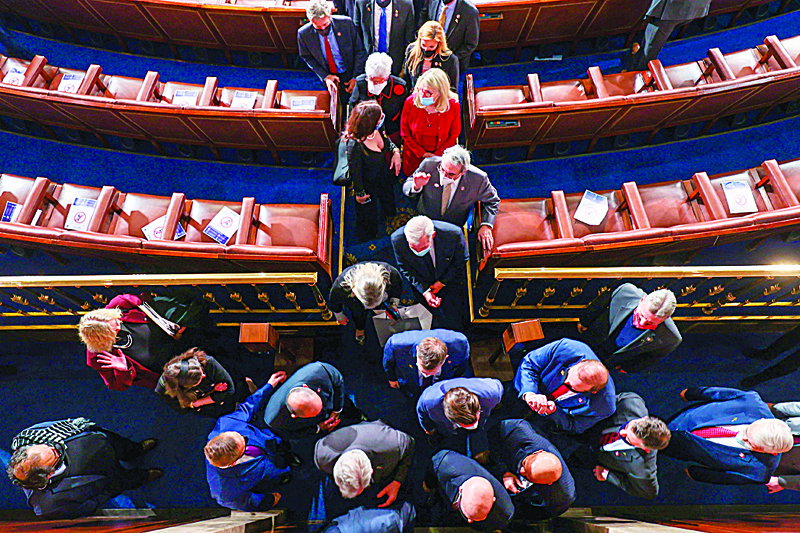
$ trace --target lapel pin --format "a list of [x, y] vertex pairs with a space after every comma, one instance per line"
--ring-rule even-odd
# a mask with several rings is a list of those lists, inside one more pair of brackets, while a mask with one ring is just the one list
[[739, 456], [743, 459], [745, 458], [745, 454], [744, 453], [740, 453]]
[[465, 189], [464, 185], [463, 187], [462, 185], [461, 190], [464, 191]]
[[434, 186], [434, 187], [438, 187], [440, 186], [439, 183], [435, 183]]
[[337, 32], [337, 36], [341, 37], [342, 33], [341, 35], [341, 32]]

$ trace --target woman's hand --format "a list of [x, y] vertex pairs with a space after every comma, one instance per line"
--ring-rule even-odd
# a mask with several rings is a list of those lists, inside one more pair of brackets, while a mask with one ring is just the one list
[[128, 366], [125, 357], [120, 355], [118, 356], [108, 353], [99, 353], [96, 357], [102, 369], [107, 369], [123, 372], [128, 370]]
[[268, 382], [273, 388], [280, 384], [284, 382], [287, 378], [286, 372], [280, 371], [275, 373], [269, 378]]
[[393, 169], [398, 177], [402, 166], [402, 160], [401, 156], [400, 151], [394, 151], [394, 153], [391, 160], [390, 169]]
[[437, 155], [435, 154], [430, 152], [426, 152], [423, 154], [423, 158], [435, 157]]
[[360, 196], [358, 195], [357, 194], [355, 198], [358, 203], [363, 204], [367, 203], [370, 199], [370, 195], [369, 194], [365, 194]]

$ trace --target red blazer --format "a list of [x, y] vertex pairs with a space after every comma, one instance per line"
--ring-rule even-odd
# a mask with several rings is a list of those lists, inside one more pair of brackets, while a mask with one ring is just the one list
[[[115, 354], [123, 356], [126, 360], [128, 367], [127, 371], [121, 372], [111, 369], [103, 369], [97, 359], [98, 353], [92, 352], [87, 349], [87, 365], [98, 371], [108, 388], [112, 390], [122, 391], [127, 390], [131, 385], [146, 387], [150, 389], [155, 389], [161, 374], [153, 372], [127, 356], [119, 349], [115, 349]], [[138, 296], [129, 294], [115, 296], [105, 308], [119, 308], [123, 312], [121, 321], [125, 323], [132, 323], [141, 324], [147, 322], [146, 315], [136, 307], [143, 302]]]
[[[410, 176], [418, 167], [424, 157], [425, 152], [430, 152], [440, 157], [445, 149], [455, 145], [461, 130], [461, 115], [459, 103], [454, 99], [449, 99], [449, 108], [446, 112], [430, 115], [425, 109], [416, 107], [413, 102], [414, 96], [413, 94], [406, 99], [401, 117], [401, 135], [404, 141], [403, 164], [403, 169], [406, 175]], [[427, 150], [421, 145], [419, 131], [429, 130], [427, 136], [434, 132], [438, 138], [437, 145], [434, 150]]]

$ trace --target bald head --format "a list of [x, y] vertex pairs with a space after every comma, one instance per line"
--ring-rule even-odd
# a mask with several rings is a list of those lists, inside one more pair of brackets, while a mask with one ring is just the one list
[[463, 483], [460, 487], [461, 494], [460, 505], [461, 512], [469, 522], [480, 521], [485, 520], [492, 508], [495, 498], [493, 486], [489, 480], [478, 476], [473, 476]]
[[319, 415], [322, 410], [322, 400], [318, 394], [304, 385], [291, 390], [287, 396], [286, 404], [292, 416], [299, 418], [310, 418]]
[[532, 483], [550, 485], [559, 480], [563, 472], [562, 463], [556, 455], [550, 452], [545, 451], [542, 451], [529, 455], [523, 459], [519, 473]]

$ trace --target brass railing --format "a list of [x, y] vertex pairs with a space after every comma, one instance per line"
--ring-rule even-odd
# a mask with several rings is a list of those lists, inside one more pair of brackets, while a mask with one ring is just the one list
[[175, 274], [102, 275], [80, 276], [16, 276], [0, 277], [0, 330], [27, 329], [67, 329], [75, 326], [77, 317], [93, 309], [105, 306], [114, 296], [125, 293], [167, 295], [177, 287], [190, 287], [196, 297], [207, 301], [219, 326], [233, 326], [245, 321], [269, 321], [278, 326], [323, 326], [336, 325], [323, 294], [317, 284], [317, 272], [303, 273], [243, 273]]
[[576, 321], [581, 311], [598, 296], [626, 281], [635, 284], [648, 292], [660, 288], [670, 288], [679, 300], [674, 320], [696, 322], [707, 320], [800, 320], [800, 265], [720, 266], [683, 267], [594, 267], [572, 268], [495, 268], [493, 282], [473, 288], [476, 305], [481, 305], [473, 319], [474, 323], [507, 322], [534, 317], [546, 322], [563, 322]]

